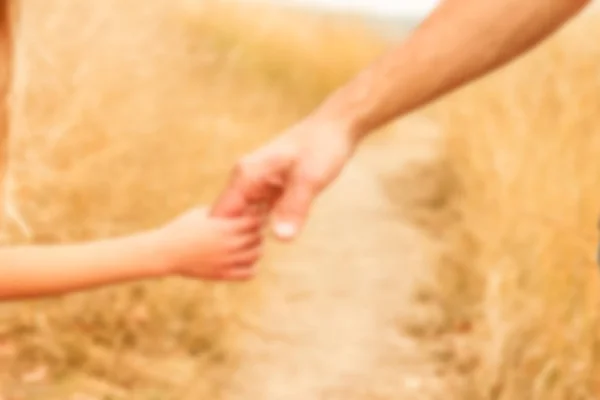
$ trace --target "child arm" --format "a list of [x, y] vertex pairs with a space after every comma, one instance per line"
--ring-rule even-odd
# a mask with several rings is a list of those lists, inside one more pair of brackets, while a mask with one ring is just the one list
[[153, 234], [143, 233], [126, 237], [77, 244], [61, 245], [20, 246], [0, 248], [0, 300], [59, 295], [114, 284], [137, 280], [162, 277], [168, 273], [168, 267], [161, 257], [156, 257], [156, 241]]
[[222, 219], [209, 217], [204, 209], [193, 209], [160, 228], [124, 237], [64, 245], [44, 245], [20, 246], [0, 248], [0, 300], [50, 296], [71, 293], [120, 283], [173, 276], [206, 280], [237, 281], [251, 278], [254, 272], [253, 267], [260, 256], [262, 218], [256, 215], [244, 216], [233, 219]]

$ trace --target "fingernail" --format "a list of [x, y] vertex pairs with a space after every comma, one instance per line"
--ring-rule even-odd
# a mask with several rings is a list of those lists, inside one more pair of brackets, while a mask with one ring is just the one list
[[276, 234], [280, 237], [285, 239], [289, 239], [293, 237], [296, 233], [296, 229], [294, 225], [290, 223], [278, 223], [275, 228]]

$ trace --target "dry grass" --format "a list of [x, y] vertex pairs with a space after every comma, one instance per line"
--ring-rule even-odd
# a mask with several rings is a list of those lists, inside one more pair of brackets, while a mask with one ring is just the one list
[[448, 164], [454, 175], [454, 208], [458, 221], [454, 239], [460, 246], [449, 256], [454, 267], [441, 272], [445, 279], [446, 301], [463, 315], [471, 315], [480, 322], [479, 367], [474, 371], [470, 395], [475, 398], [522, 399], [577, 399], [596, 398], [598, 394], [598, 321], [599, 304], [598, 267], [595, 262], [597, 235], [596, 227], [600, 209], [600, 117], [599, 74], [600, 48], [592, 38], [598, 34], [597, 14], [583, 15], [554, 38], [516, 63], [444, 99], [429, 109], [448, 135]]
[[[579, 19], [554, 39], [515, 64], [427, 108], [423, 113], [447, 136], [446, 153], [433, 164], [416, 172], [395, 159], [394, 146], [402, 148], [409, 132], [432, 132], [413, 118], [372, 143], [316, 211], [311, 233], [291, 249], [274, 249], [265, 263], [265, 277], [242, 287], [212, 286], [176, 281], [137, 284], [58, 299], [2, 306], [0, 310], [0, 355], [2, 395], [8, 399], [232, 399], [230, 384], [251, 381], [246, 397], [259, 400], [316, 398], [334, 389], [358, 400], [399, 398], [398, 378], [408, 373], [387, 359], [399, 354], [395, 325], [402, 310], [390, 306], [405, 295], [392, 282], [405, 281], [396, 263], [437, 266], [437, 284], [419, 292], [419, 302], [433, 305], [426, 318], [405, 315], [404, 328], [421, 341], [415, 357], [434, 363], [436, 379], [446, 379], [457, 399], [587, 399], [597, 387], [598, 287], [595, 264], [596, 222], [600, 198], [600, 120], [599, 47], [595, 44], [597, 15]], [[212, 201], [235, 158], [310, 111], [325, 95], [382, 51], [386, 44], [357, 21], [279, 11], [269, 8], [187, 0], [72, 2], [64, 0], [33, 0], [20, 3], [12, 108], [7, 219], [2, 233], [5, 243], [66, 241], [124, 233], [161, 223], [192, 204]], [[253, 324], [278, 328], [291, 341], [283, 343], [279, 335], [252, 337]], [[416, 233], [397, 222], [406, 219], [419, 222], [423, 232]], [[254, 340], [263, 353], [240, 350], [239, 343]], [[343, 264], [345, 281], [333, 270]], [[347, 329], [343, 341], [335, 329]]]
[[[159, 224], [194, 204], [212, 202], [236, 157], [307, 113], [322, 97], [377, 54], [384, 45], [356, 21], [298, 15], [269, 8], [171, 0], [80, 3], [41, 0], [20, 3], [13, 91], [8, 190], [9, 218], [3, 230], [5, 242], [57, 242], [119, 234]], [[181, 398], [188, 394], [203, 398], [215, 398], [221, 389], [219, 368], [231, 369], [231, 352], [228, 345], [228, 300], [233, 294], [236, 304], [245, 304], [245, 288], [214, 287], [179, 281], [126, 286], [53, 300], [1, 307], [0, 332], [6, 372], [5, 395], [9, 398], [62, 398], [76, 390], [121, 398]], [[39, 383], [23, 383], [31, 371], [38, 372]]]

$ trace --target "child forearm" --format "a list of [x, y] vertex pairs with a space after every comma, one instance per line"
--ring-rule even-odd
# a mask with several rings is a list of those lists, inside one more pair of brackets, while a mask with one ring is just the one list
[[0, 248], [0, 300], [57, 295], [113, 284], [149, 278], [159, 277], [165, 274], [165, 269], [161, 259], [154, 254], [154, 242], [151, 234], [141, 234], [133, 236], [79, 244], [43, 246], [23, 246]]

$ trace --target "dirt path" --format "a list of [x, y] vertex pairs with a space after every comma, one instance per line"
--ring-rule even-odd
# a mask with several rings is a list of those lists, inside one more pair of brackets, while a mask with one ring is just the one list
[[[439, 133], [423, 120], [415, 119], [405, 122], [367, 144], [331, 189], [321, 197], [303, 237], [293, 246], [273, 249], [268, 265], [269, 274], [263, 279], [264, 300], [253, 312], [243, 317], [258, 329], [248, 329], [240, 334], [241, 363], [235, 383], [225, 399], [283, 400], [342, 399], [350, 400], [379, 399], [448, 398], [438, 373], [440, 357], [434, 357], [436, 350], [420, 338], [427, 329], [440, 323], [441, 310], [427, 302], [427, 287], [433, 280], [432, 265], [436, 244], [404, 217], [412, 212], [409, 198], [429, 196], [425, 191], [431, 190], [431, 180], [424, 171], [438, 160], [440, 148]], [[396, 184], [404, 192], [403, 199], [391, 198], [399, 193], [390, 189]], [[422, 185], [413, 185], [422, 178]]]

